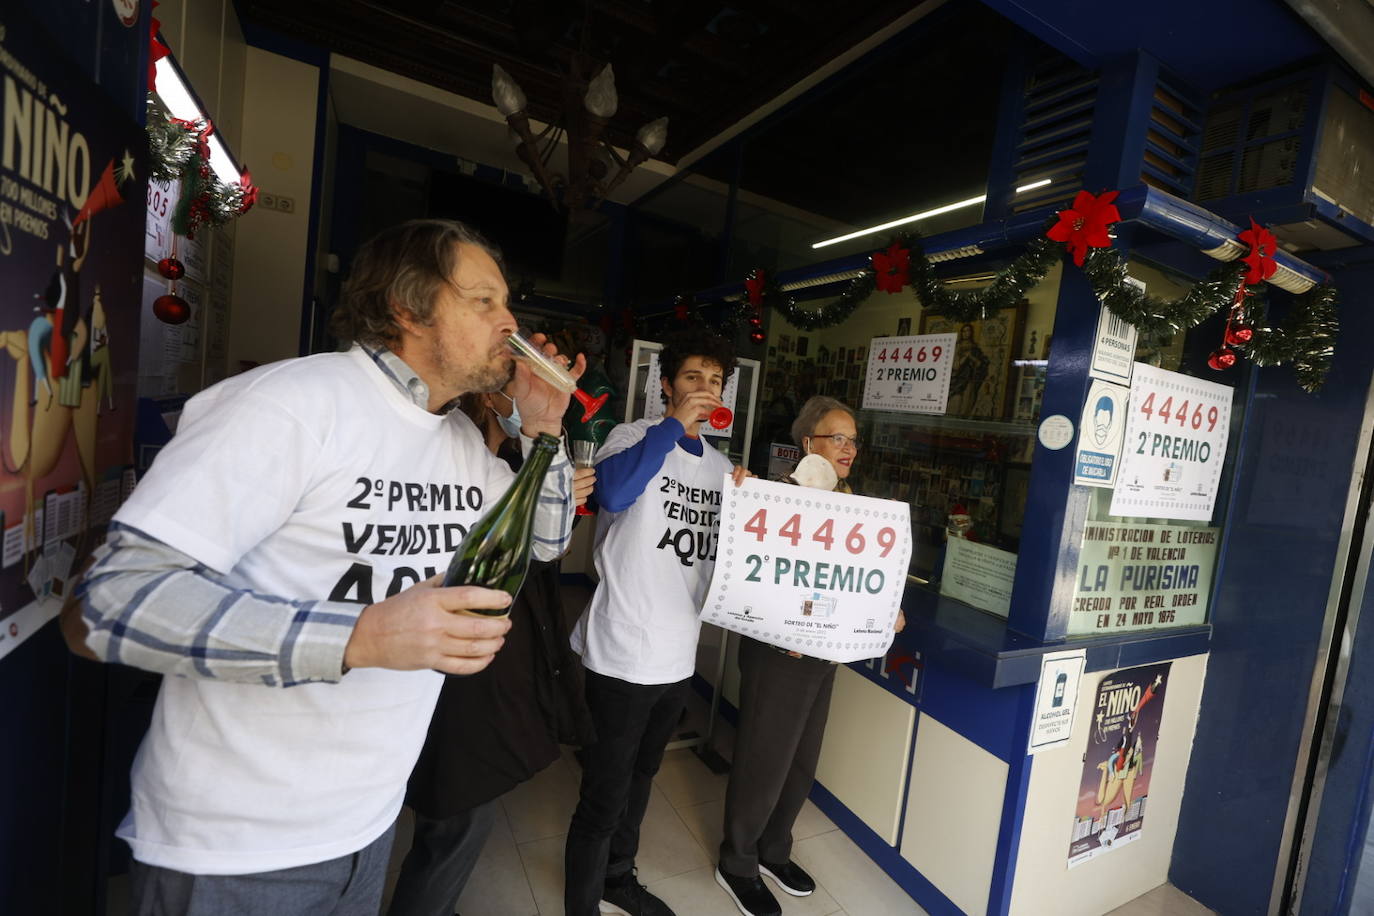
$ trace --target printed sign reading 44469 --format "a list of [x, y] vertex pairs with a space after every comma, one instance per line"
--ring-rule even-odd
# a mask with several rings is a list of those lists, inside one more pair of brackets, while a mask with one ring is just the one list
[[882, 346], [873, 358], [878, 362], [910, 362], [923, 363], [928, 361], [933, 362], [938, 362], [943, 354], [943, 347], [936, 345], [929, 348], [925, 346], [915, 347], [908, 346], [904, 348], [899, 346], [892, 347]]
[[[843, 538], [844, 547], [851, 554], [861, 554], [867, 546], [867, 539], [863, 532], [864, 524], [857, 521]], [[800, 514], [794, 513], [777, 531], [778, 537], [788, 540], [795, 548], [803, 538]], [[826, 551], [830, 550], [837, 539], [835, 535], [833, 519], [826, 519], [810, 536], [811, 541], [821, 544]], [[754, 534], [759, 542], [763, 541], [768, 533], [767, 522], [767, 509], [759, 509], [744, 526], [743, 530]], [[878, 530], [876, 540], [880, 550], [879, 557], [886, 558], [898, 541], [896, 530], [888, 525]]]
[[1193, 430], [1199, 430], [1205, 421], [1209, 433], [1215, 429], [1219, 416], [1218, 408], [1214, 405], [1208, 407], [1204, 420], [1203, 407], [1200, 401], [1194, 408], [1190, 418], [1189, 413], [1190, 400], [1183, 400], [1175, 413], [1173, 410], [1174, 400], [1172, 396], [1168, 397], [1156, 412], [1155, 405], [1156, 393], [1150, 392], [1138, 409], [1148, 420], [1155, 419], [1167, 425], [1172, 419], [1181, 428], [1185, 428], [1185, 424], [1190, 424]]

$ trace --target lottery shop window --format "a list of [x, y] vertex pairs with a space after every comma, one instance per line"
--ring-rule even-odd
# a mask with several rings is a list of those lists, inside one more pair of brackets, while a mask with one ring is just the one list
[[[942, 317], [925, 315], [914, 295], [877, 292], [845, 322], [818, 332], [791, 327], [779, 314], [771, 317], [762, 375], [760, 432], [763, 442], [754, 455], [791, 451], [790, 425], [802, 403], [814, 393], [833, 396], [857, 410], [861, 448], [849, 482], [859, 494], [908, 502], [913, 526], [913, 553], [909, 571], [917, 585], [939, 589], [947, 553], [947, 531], [954, 527], [968, 543], [1014, 561], [1019, 541], [1059, 289], [1060, 268], [1055, 268], [1023, 301], [972, 322], [952, 322]], [[942, 415], [861, 409], [870, 360], [882, 353], [885, 339], [925, 334], [950, 334], [956, 339], [950, 366], [950, 395]], [[985, 610], [1005, 612], [976, 591], [955, 596]], [[991, 278], [987, 272], [954, 279], [957, 288], [974, 289]], [[988, 592], [1002, 591], [999, 581]]]
[[[1121, 457], [1114, 487], [1094, 487], [1080, 547], [1079, 569], [1069, 627], [1070, 635], [1098, 634], [1205, 624], [1227, 508], [1224, 496], [1229, 490], [1244, 409], [1247, 365], [1220, 372], [1209, 368], [1206, 358], [1220, 345], [1223, 329], [1219, 318], [1174, 336], [1168, 341], [1138, 344]], [[1188, 283], [1138, 260], [1130, 261], [1130, 274], [1145, 282], [1150, 293], [1173, 298], [1186, 292]]]

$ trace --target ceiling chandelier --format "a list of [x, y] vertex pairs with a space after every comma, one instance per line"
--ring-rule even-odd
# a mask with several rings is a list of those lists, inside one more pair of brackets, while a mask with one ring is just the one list
[[[522, 89], [500, 65], [494, 65], [492, 85], [493, 101], [511, 129], [518, 157], [530, 168], [555, 209], [572, 213], [594, 209], [640, 165], [661, 151], [666, 143], [668, 118], [663, 116], [640, 127], [626, 158], [601, 136], [618, 109], [618, 100], [612, 68], [608, 62], [589, 82], [576, 73], [565, 81], [560, 118], [546, 125], [536, 137], [526, 112], [527, 98]], [[567, 167], [564, 173], [552, 171], [549, 164], [558, 143], [567, 136]]]

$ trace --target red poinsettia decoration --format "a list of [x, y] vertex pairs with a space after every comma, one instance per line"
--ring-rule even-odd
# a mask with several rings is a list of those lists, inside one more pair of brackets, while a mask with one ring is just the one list
[[1120, 192], [1113, 190], [1095, 196], [1086, 191], [1079, 191], [1071, 207], [1058, 213], [1059, 221], [1046, 234], [1051, 240], [1065, 243], [1077, 266], [1082, 266], [1089, 248], [1109, 248], [1112, 243], [1107, 231], [1109, 226], [1121, 219], [1119, 212], [1113, 203]]
[[[160, 20], [154, 16], [150, 19], [150, 50], [148, 62], [148, 90], [156, 92], [156, 65], [158, 61], [171, 53], [170, 48], [158, 38], [161, 26]], [[154, 11], [159, 4], [156, 0], [152, 5]]]
[[1250, 266], [1244, 280], [1244, 285], [1254, 285], [1266, 280], [1276, 272], [1277, 268], [1275, 257], [1277, 241], [1273, 233], [1256, 223], [1252, 216], [1250, 229], [1240, 233], [1237, 239], [1250, 246], [1250, 252], [1241, 260]]
[[252, 183], [251, 172], [245, 167], [240, 178], [240, 186], [243, 191], [238, 213], [245, 214], [256, 202], [259, 195], [259, 188]]
[[762, 304], [765, 282], [765, 272], [761, 269], [756, 269], [750, 273], [745, 282], [749, 304], [757, 306]]
[[886, 251], [876, 251], [870, 256], [875, 275], [876, 288], [892, 294], [900, 291], [909, 283], [909, 267], [910, 251], [894, 241]]

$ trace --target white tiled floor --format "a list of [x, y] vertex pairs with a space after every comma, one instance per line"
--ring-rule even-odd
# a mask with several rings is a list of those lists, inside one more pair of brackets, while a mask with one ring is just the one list
[[[562, 912], [564, 837], [576, 802], [580, 770], [570, 751], [562, 759], [503, 798], [501, 810], [477, 868], [458, 904], [460, 916], [559, 916]], [[669, 751], [657, 778], [642, 830], [638, 863], [640, 879], [680, 916], [736, 916], [735, 906], [714, 881], [714, 864], [720, 839], [726, 776], [714, 773], [690, 750]], [[806, 803], [795, 826], [794, 858], [818, 880], [817, 892], [806, 899], [776, 894], [787, 916], [926, 916], [919, 907], [811, 802]], [[1212, 912], [1167, 884], [1113, 912], [1109, 916], [1207, 916]], [[398, 825], [389, 880], [393, 880], [410, 842], [411, 820], [407, 809]], [[108, 916], [124, 916], [128, 887], [123, 875], [110, 880]], [[694, 697], [685, 728], [704, 731], [705, 705]], [[728, 758], [733, 746], [733, 729], [722, 723], [714, 745]]]
[[[569, 755], [507, 796], [475, 872], [458, 904], [460, 916], [556, 916], [562, 912], [564, 834], [576, 799], [578, 766]], [[641, 880], [680, 916], [733, 916], [738, 912], [713, 880], [714, 860], [720, 837], [725, 782], [687, 750], [670, 751], [659, 777], [644, 824], [639, 864]], [[924, 916], [924, 912], [818, 809], [808, 801], [796, 823], [794, 857], [818, 880], [818, 890], [806, 899], [776, 893], [787, 916]], [[1167, 884], [1112, 912], [1109, 916], [1211, 916], [1212, 912]], [[108, 916], [122, 916], [126, 911], [127, 885], [123, 875], [110, 880]], [[411, 839], [408, 810], [399, 822], [392, 862], [392, 881]]]
[[[475, 874], [458, 904], [460, 916], [555, 916], [562, 913], [564, 835], [575, 804], [580, 770], [570, 752], [561, 760], [502, 799], [503, 810]], [[640, 880], [680, 916], [735, 916], [736, 908], [714, 881], [714, 863], [720, 839], [726, 776], [712, 773], [690, 750], [669, 751], [657, 778], [643, 826], [638, 864]], [[817, 892], [806, 899], [776, 894], [787, 916], [926, 916], [914, 902], [811, 802], [806, 803], [795, 828], [794, 858], [818, 880]], [[1113, 912], [1110, 916], [1206, 916], [1211, 912], [1167, 884]], [[393, 855], [393, 879], [409, 841], [405, 814]], [[715, 745], [728, 757], [734, 733], [726, 724]], [[687, 727], [700, 727], [705, 707], [694, 700]]]
[[1111, 912], [1108, 916], [1215, 916], [1215, 912], [1194, 900], [1186, 894], [1170, 885], [1166, 884]]
[[[576, 800], [580, 770], [569, 752], [561, 760], [502, 799], [502, 812], [475, 874], [458, 905], [461, 916], [551, 916], [562, 913], [563, 853], [565, 834]], [[656, 782], [642, 829], [638, 866], [640, 880], [680, 916], [728, 916], [738, 911], [714, 881], [714, 865], [720, 838], [726, 776], [712, 773], [691, 750], [668, 751]], [[777, 894], [787, 916], [924, 916], [924, 912], [809, 801], [796, 825], [796, 857], [819, 881], [816, 893], [803, 899]], [[393, 879], [409, 841], [408, 816], [403, 816], [393, 856]], [[705, 706], [694, 701], [686, 728], [700, 728]], [[716, 744], [727, 756], [732, 746], [733, 733], [726, 725]]]

